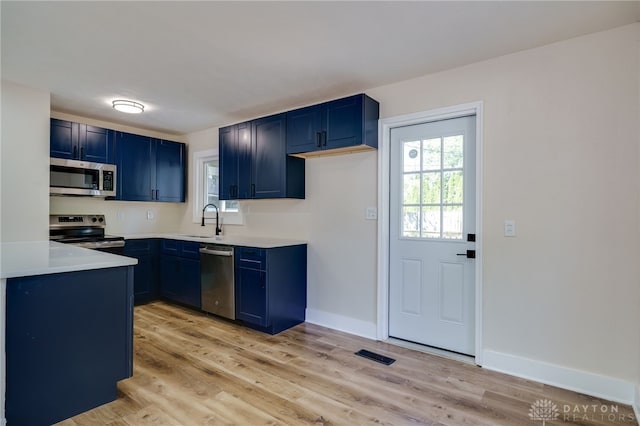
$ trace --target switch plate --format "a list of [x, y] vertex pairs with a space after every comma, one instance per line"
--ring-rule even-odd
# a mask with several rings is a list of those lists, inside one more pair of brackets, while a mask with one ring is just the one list
[[366, 210], [365, 215], [365, 219], [370, 220], [377, 220], [377, 208], [375, 207], [367, 207]]
[[515, 237], [516, 235], [516, 224], [515, 220], [505, 220], [504, 223], [504, 236], [507, 237]]

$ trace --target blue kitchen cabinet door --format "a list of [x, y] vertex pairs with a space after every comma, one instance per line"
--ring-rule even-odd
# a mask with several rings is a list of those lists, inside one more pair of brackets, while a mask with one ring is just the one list
[[114, 164], [114, 132], [110, 130], [94, 126], [50, 118], [50, 157], [78, 160], [99, 163]]
[[181, 143], [162, 140], [153, 140], [153, 146], [155, 149], [155, 177], [154, 200], [168, 202], [185, 202], [185, 144]]
[[187, 241], [171, 240], [162, 240], [161, 249], [160, 282], [160, 293], [162, 297], [171, 301], [190, 306], [199, 309], [201, 308], [200, 258], [199, 247], [199, 243]]
[[154, 163], [152, 155], [152, 140], [148, 137], [122, 132], [118, 132], [116, 136], [117, 176], [117, 192], [116, 199], [130, 201], [149, 201], [153, 200], [152, 181], [153, 177], [152, 172], [152, 168]]
[[156, 299], [158, 292], [158, 262], [159, 258], [158, 249], [158, 240], [154, 239], [143, 239], [141, 240], [127, 240], [124, 249], [124, 255], [138, 259], [138, 264], [134, 266], [134, 303], [137, 304], [147, 303]]
[[268, 324], [267, 299], [266, 276], [266, 272], [262, 270], [239, 266], [237, 269], [236, 278], [236, 318], [245, 322], [256, 325], [260, 327], [266, 327]]
[[182, 285], [180, 289], [179, 297], [178, 301], [186, 305], [199, 309], [201, 309], [201, 293], [200, 270], [200, 261], [198, 260], [187, 258], [181, 258], [181, 273]]
[[252, 135], [253, 143], [251, 176], [252, 174], [251, 198], [282, 198], [287, 195], [286, 186], [286, 114], [279, 114], [252, 121]]
[[286, 137], [286, 149], [288, 154], [293, 153], [300, 153], [313, 151], [321, 147], [321, 132], [323, 128], [323, 114], [324, 106], [320, 104], [299, 109], [292, 111], [286, 113], [287, 128]]
[[114, 164], [114, 159], [113, 152], [114, 148], [113, 137], [113, 131], [106, 129], [94, 126], [80, 124], [79, 146], [80, 160], [98, 163]]
[[220, 171], [219, 192], [221, 200], [251, 199], [251, 127], [250, 122], [245, 122], [219, 129], [219, 151]]
[[321, 135], [321, 141], [322, 149], [330, 149], [361, 145], [363, 136], [363, 101], [364, 95], [359, 95], [328, 102], [325, 105], [325, 134]]
[[50, 157], [69, 159], [77, 159], [78, 154], [79, 128], [79, 124], [68, 121], [51, 118], [50, 121]]
[[179, 301], [180, 297], [181, 269], [180, 258], [177, 256], [162, 254], [160, 257], [160, 294], [162, 297], [172, 301]]
[[224, 127], [219, 129], [219, 198], [222, 200], [238, 199], [238, 125]]

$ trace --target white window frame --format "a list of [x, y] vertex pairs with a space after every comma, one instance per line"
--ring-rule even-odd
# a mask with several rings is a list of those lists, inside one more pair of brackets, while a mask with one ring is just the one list
[[[194, 193], [192, 205], [193, 223], [201, 223], [202, 215], [202, 209], [204, 206], [204, 189], [203, 185], [204, 179], [204, 164], [210, 161], [219, 160], [218, 150], [213, 149], [194, 152], [192, 156], [193, 171], [193, 191]], [[220, 201], [219, 205], [220, 213], [220, 218], [223, 225], [244, 225], [244, 217], [242, 211], [242, 203], [238, 202], [239, 208], [237, 212], [226, 212], [224, 208], [224, 201]], [[215, 217], [215, 209], [205, 211], [205, 223], [210, 224]]]

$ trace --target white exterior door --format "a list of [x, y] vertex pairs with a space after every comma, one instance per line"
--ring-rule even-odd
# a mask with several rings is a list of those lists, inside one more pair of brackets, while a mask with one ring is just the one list
[[464, 117], [393, 128], [390, 133], [390, 217], [389, 302], [389, 336], [461, 353], [475, 355], [475, 268], [473, 256], [475, 252], [475, 141], [475, 116]]

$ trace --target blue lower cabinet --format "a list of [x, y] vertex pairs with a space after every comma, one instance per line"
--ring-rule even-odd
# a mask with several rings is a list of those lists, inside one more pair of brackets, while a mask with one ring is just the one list
[[49, 425], [117, 399], [117, 381], [131, 377], [133, 370], [133, 267], [113, 268], [7, 279], [6, 295], [6, 420], [9, 425]]
[[273, 334], [278, 333], [305, 321], [306, 302], [307, 294], [306, 288], [307, 276], [307, 245], [299, 245], [264, 249], [249, 247], [236, 247], [236, 318], [249, 327]]
[[136, 305], [150, 302], [156, 299], [158, 295], [158, 280], [159, 258], [159, 240], [155, 239], [135, 239], [126, 241], [124, 252], [125, 256], [136, 258], [138, 260], [138, 264], [134, 266], [134, 301]]
[[160, 262], [160, 296], [165, 299], [199, 309], [201, 308], [200, 260], [199, 257], [199, 243], [186, 241], [170, 240], [162, 240]]

